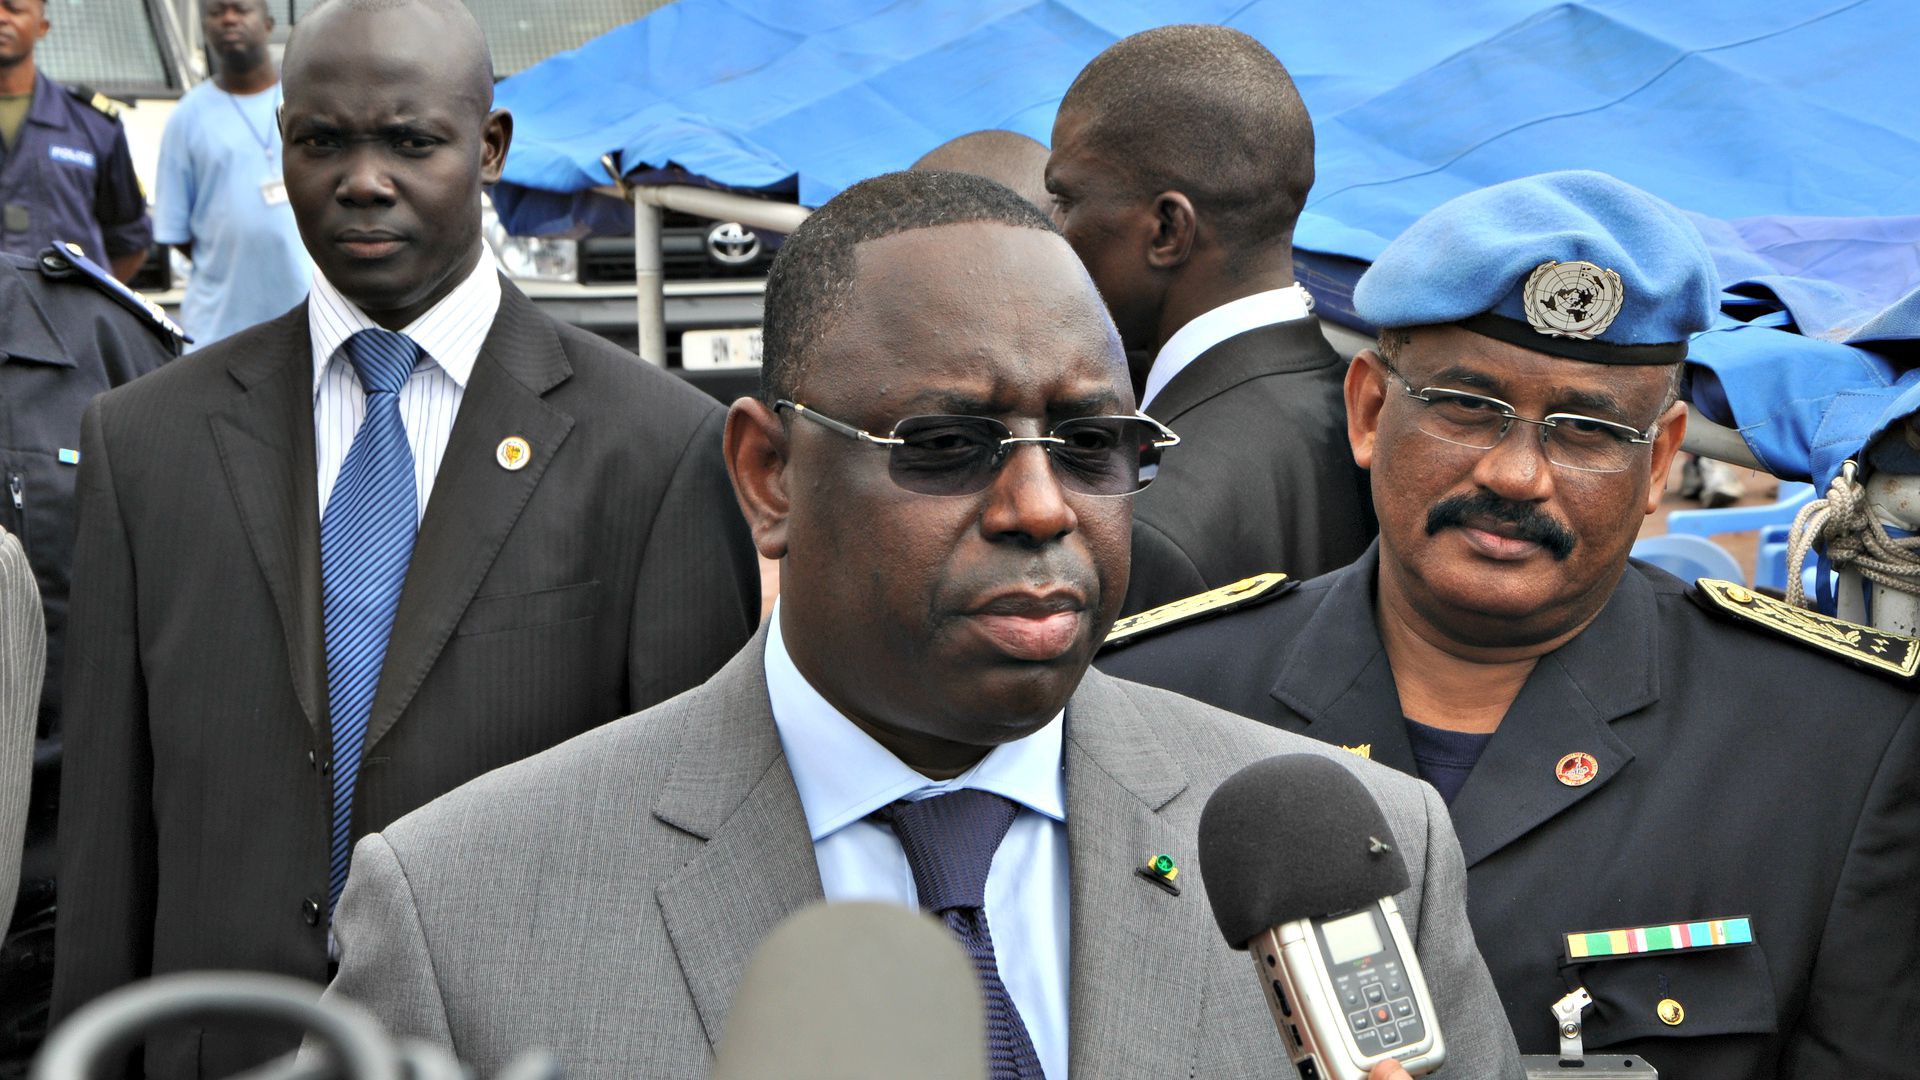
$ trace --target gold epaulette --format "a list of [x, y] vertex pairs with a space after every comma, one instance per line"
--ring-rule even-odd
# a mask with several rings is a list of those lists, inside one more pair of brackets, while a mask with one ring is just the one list
[[1116, 622], [1102, 645], [1103, 650], [1118, 647], [1148, 635], [1204, 617], [1218, 615], [1279, 596], [1294, 584], [1285, 573], [1271, 572], [1253, 576], [1225, 586], [1187, 597], [1123, 618]]
[[86, 86], [78, 84], [72, 84], [65, 87], [71, 95], [111, 119], [119, 120], [122, 109], [128, 106]]
[[1696, 581], [1694, 599], [1709, 611], [1776, 633], [1866, 669], [1904, 680], [1913, 680], [1920, 671], [1920, 639], [1852, 622], [1794, 606], [1729, 581], [1703, 578]]

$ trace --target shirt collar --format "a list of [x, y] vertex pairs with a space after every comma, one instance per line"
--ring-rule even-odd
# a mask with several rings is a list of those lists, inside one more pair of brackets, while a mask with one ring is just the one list
[[948, 781], [933, 781], [909, 767], [835, 709], [800, 673], [786, 650], [780, 627], [780, 601], [776, 601], [767, 636], [764, 663], [771, 707], [788, 766], [796, 785], [814, 843], [902, 797], [917, 799], [968, 788], [994, 792], [1059, 822], [1065, 820], [1065, 793], [1061, 759], [1064, 711], [1028, 737], [996, 747], [974, 767]]
[[68, 126], [68, 119], [62, 99], [70, 97], [62, 87], [55, 83], [42, 71], [36, 69], [31, 101], [26, 118], [30, 122], [52, 127], [63, 128]]
[[1264, 326], [1308, 317], [1313, 307], [1312, 298], [1302, 285], [1297, 284], [1256, 293], [1223, 304], [1189, 321], [1171, 336], [1158, 353], [1149, 371], [1139, 408], [1145, 412], [1149, 404], [1172, 379], [1206, 351], [1228, 339]]
[[[481, 347], [497, 313], [502, 294], [494, 260], [484, 246], [473, 270], [455, 289], [399, 332], [410, 338], [463, 389], [467, 385]], [[315, 266], [308, 307], [310, 336], [314, 347], [314, 393], [317, 399], [327, 364], [335, 358], [344, 342], [358, 331], [379, 327], [366, 313], [337, 290]]]

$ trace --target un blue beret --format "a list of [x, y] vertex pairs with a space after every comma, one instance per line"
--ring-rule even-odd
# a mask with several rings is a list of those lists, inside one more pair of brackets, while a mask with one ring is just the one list
[[1587, 361], [1623, 364], [1673, 363], [1685, 359], [1688, 336], [1708, 328], [1717, 308], [1718, 282], [1710, 253], [1695, 227], [1673, 206], [1613, 177], [1594, 171], [1563, 171], [1509, 181], [1454, 198], [1424, 215], [1389, 245], [1359, 280], [1353, 302], [1360, 319], [1383, 329], [1452, 323], [1535, 351]]

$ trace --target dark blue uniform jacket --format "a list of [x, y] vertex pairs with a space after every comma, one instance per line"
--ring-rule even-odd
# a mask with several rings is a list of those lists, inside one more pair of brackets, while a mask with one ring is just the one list
[[33, 257], [51, 244], [77, 242], [89, 258], [103, 264], [114, 258], [148, 249], [152, 241], [151, 224], [120, 120], [71, 92], [38, 72], [30, 108], [14, 144], [0, 149], [0, 251]]
[[[1631, 562], [1603, 612], [1575, 639], [1541, 659], [1450, 808], [1469, 871], [1469, 915], [1523, 1053], [1557, 1052], [1550, 1004], [1582, 984], [1595, 1000], [1585, 1015], [1585, 1046], [1642, 1055], [1666, 1078], [1913, 1076], [1920, 1019], [1920, 702], [1911, 685], [1861, 671], [1785, 636], [1708, 616], [1688, 596], [1689, 586], [1656, 568]], [[1109, 674], [1157, 685], [1333, 744], [1369, 748], [1373, 761], [1416, 772], [1391, 668], [1374, 619], [1378, 544], [1358, 561], [1266, 603], [1142, 639], [1097, 661]], [[1749, 945], [1598, 960], [1568, 959], [1563, 934], [1749, 915], [1754, 939]], [[1580, 787], [1559, 782], [1555, 765], [1568, 753], [1590, 754], [1598, 774]], [[1677, 1024], [1659, 1016], [1665, 999], [1685, 1009]]]

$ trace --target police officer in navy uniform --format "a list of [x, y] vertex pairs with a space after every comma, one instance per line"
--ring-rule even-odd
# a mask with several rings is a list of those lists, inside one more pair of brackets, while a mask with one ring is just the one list
[[1100, 667], [1327, 741], [1431, 781], [1447, 799], [1469, 870], [1471, 920], [1523, 1053], [1558, 1052], [1553, 1003], [1581, 987], [1593, 1000], [1580, 1017], [1586, 1049], [1641, 1055], [1664, 1076], [1686, 1078], [1912, 1076], [1920, 995], [1920, 641], [1803, 612], [1726, 582], [1689, 585], [1627, 556], [1642, 517], [1655, 509], [1687, 416], [1674, 397], [1688, 339], [1713, 317], [1718, 288], [1710, 256], [1693, 227], [1671, 207], [1610, 177], [1588, 172], [1533, 176], [1462, 196], [1434, 210], [1383, 251], [1354, 293], [1359, 315], [1382, 330], [1380, 348], [1356, 357], [1344, 382], [1351, 446], [1370, 477], [1381, 537], [1356, 563], [1300, 585], [1251, 582], [1120, 627]]
[[0, 956], [0, 1077], [20, 1075], [44, 1028], [51, 986], [55, 857], [53, 833], [57, 812], [62, 647], [74, 535], [74, 490], [82, 413], [94, 396], [154, 369], [179, 353], [182, 337], [166, 317], [96, 264], [67, 248], [48, 248], [32, 258], [0, 252], [0, 524], [24, 545], [39, 586], [48, 624], [47, 678], [41, 700], [32, 795], [18, 904]]
[[49, 29], [44, 0], [5, 0], [0, 3], [0, 251], [33, 256], [53, 244], [76, 243], [90, 260], [109, 266], [121, 281], [132, 280], [152, 242], [152, 228], [115, 103], [85, 87], [63, 87], [35, 69], [34, 48]]

